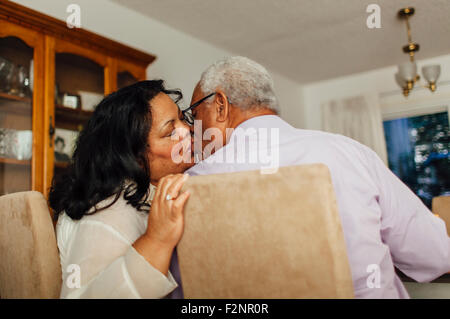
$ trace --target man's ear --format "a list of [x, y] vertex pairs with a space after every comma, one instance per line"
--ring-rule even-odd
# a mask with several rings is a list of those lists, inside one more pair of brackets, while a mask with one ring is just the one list
[[230, 105], [226, 96], [224, 92], [220, 90], [217, 90], [215, 96], [214, 105], [216, 113], [216, 121], [219, 122], [225, 122], [228, 118], [230, 110]]

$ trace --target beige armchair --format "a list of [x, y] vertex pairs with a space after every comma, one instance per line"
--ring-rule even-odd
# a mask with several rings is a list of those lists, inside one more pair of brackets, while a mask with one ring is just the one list
[[[186, 210], [185, 232], [179, 247], [180, 268], [185, 298], [352, 298], [354, 294], [349, 264], [334, 192], [328, 168], [321, 164], [313, 164], [280, 168], [277, 174], [262, 174], [258, 171], [191, 177], [184, 187], [192, 191]], [[23, 192], [0, 197], [0, 297], [5, 298], [59, 298], [61, 284], [61, 271], [54, 230], [45, 199], [39, 192]]]
[[45, 198], [41, 193], [33, 191], [10, 194], [0, 197], [0, 298], [59, 298], [62, 278], [55, 233], [53, 225]]
[[445, 221], [448, 235], [450, 236], [450, 196], [440, 196], [438, 197], [434, 197], [432, 201], [432, 209], [433, 213], [437, 215], [442, 219]]
[[258, 171], [254, 171], [191, 177], [183, 187], [191, 192], [185, 212], [185, 230], [178, 247], [179, 264], [185, 298], [264, 298], [354, 298], [353, 286], [343, 233], [330, 174], [328, 168], [322, 164], [281, 167], [276, 174], [262, 174]]

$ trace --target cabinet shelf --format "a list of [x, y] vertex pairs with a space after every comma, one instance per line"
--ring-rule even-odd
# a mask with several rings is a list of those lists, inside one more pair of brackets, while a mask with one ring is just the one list
[[5, 113], [11, 114], [15, 114], [29, 116], [31, 115], [32, 107], [31, 98], [22, 97], [0, 92], [0, 112]]
[[91, 111], [87, 111], [80, 109], [74, 109], [60, 105], [56, 105], [56, 112], [61, 114], [65, 114], [68, 116], [72, 116], [81, 118], [86, 119], [87, 119], [94, 113]]
[[0, 97], [1, 99], [5, 99], [14, 101], [18, 101], [26, 103], [31, 103], [31, 98], [27, 97], [21, 97], [19, 96], [6, 93], [0, 92]]
[[62, 169], [64, 169], [68, 167], [71, 164], [67, 162], [56, 162], [56, 160], [54, 164], [55, 168]]
[[6, 164], [15, 165], [30, 166], [31, 164], [31, 160], [21, 160], [10, 158], [0, 158], [0, 164]]
[[87, 111], [79, 109], [73, 109], [59, 105], [55, 105], [55, 117], [58, 127], [60, 127], [72, 130], [79, 130], [79, 126], [86, 123], [93, 113], [92, 111]]

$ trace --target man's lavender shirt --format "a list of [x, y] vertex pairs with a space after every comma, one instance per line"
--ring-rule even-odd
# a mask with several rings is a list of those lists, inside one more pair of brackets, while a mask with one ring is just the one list
[[[450, 239], [447, 234], [445, 223], [439, 218], [433, 215], [414, 193], [394, 175], [371, 149], [347, 137], [318, 131], [296, 129], [276, 115], [265, 115], [249, 119], [238, 126], [242, 131], [236, 129], [231, 136], [229, 143], [206, 159], [200, 162], [186, 172], [191, 175], [202, 175], [261, 169], [268, 164], [249, 161], [251, 151], [247, 146], [244, 150], [236, 141], [247, 133], [247, 139], [257, 139], [258, 129], [269, 129], [268, 134], [259, 136], [269, 148], [262, 151], [279, 151], [279, 166], [285, 166], [315, 163], [323, 163], [329, 168], [336, 195], [352, 275], [355, 297], [360, 298], [410, 298], [401, 281], [395, 273], [394, 265], [408, 276], [420, 282], [430, 281], [450, 271]], [[368, 288], [367, 280], [374, 271], [367, 267], [373, 264], [378, 265], [380, 270], [380, 288]], [[245, 163], [217, 163], [218, 158], [226, 158], [225, 154], [230, 151], [245, 156]], [[271, 128], [279, 129], [279, 142], [274, 144], [269, 141]]]

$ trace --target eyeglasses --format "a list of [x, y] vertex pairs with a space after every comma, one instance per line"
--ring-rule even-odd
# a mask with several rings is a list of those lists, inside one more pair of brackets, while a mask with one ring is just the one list
[[206, 96], [190, 106], [186, 109], [182, 111], [183, 116], [187, 123], [191, 125], [195, 124], [194, 123], [194, 117], [192, 113], [192, 110], [196, 107], [200, 105], [202, 103], [207, 99], [212, 96], [216, 94], [215, 92]]

